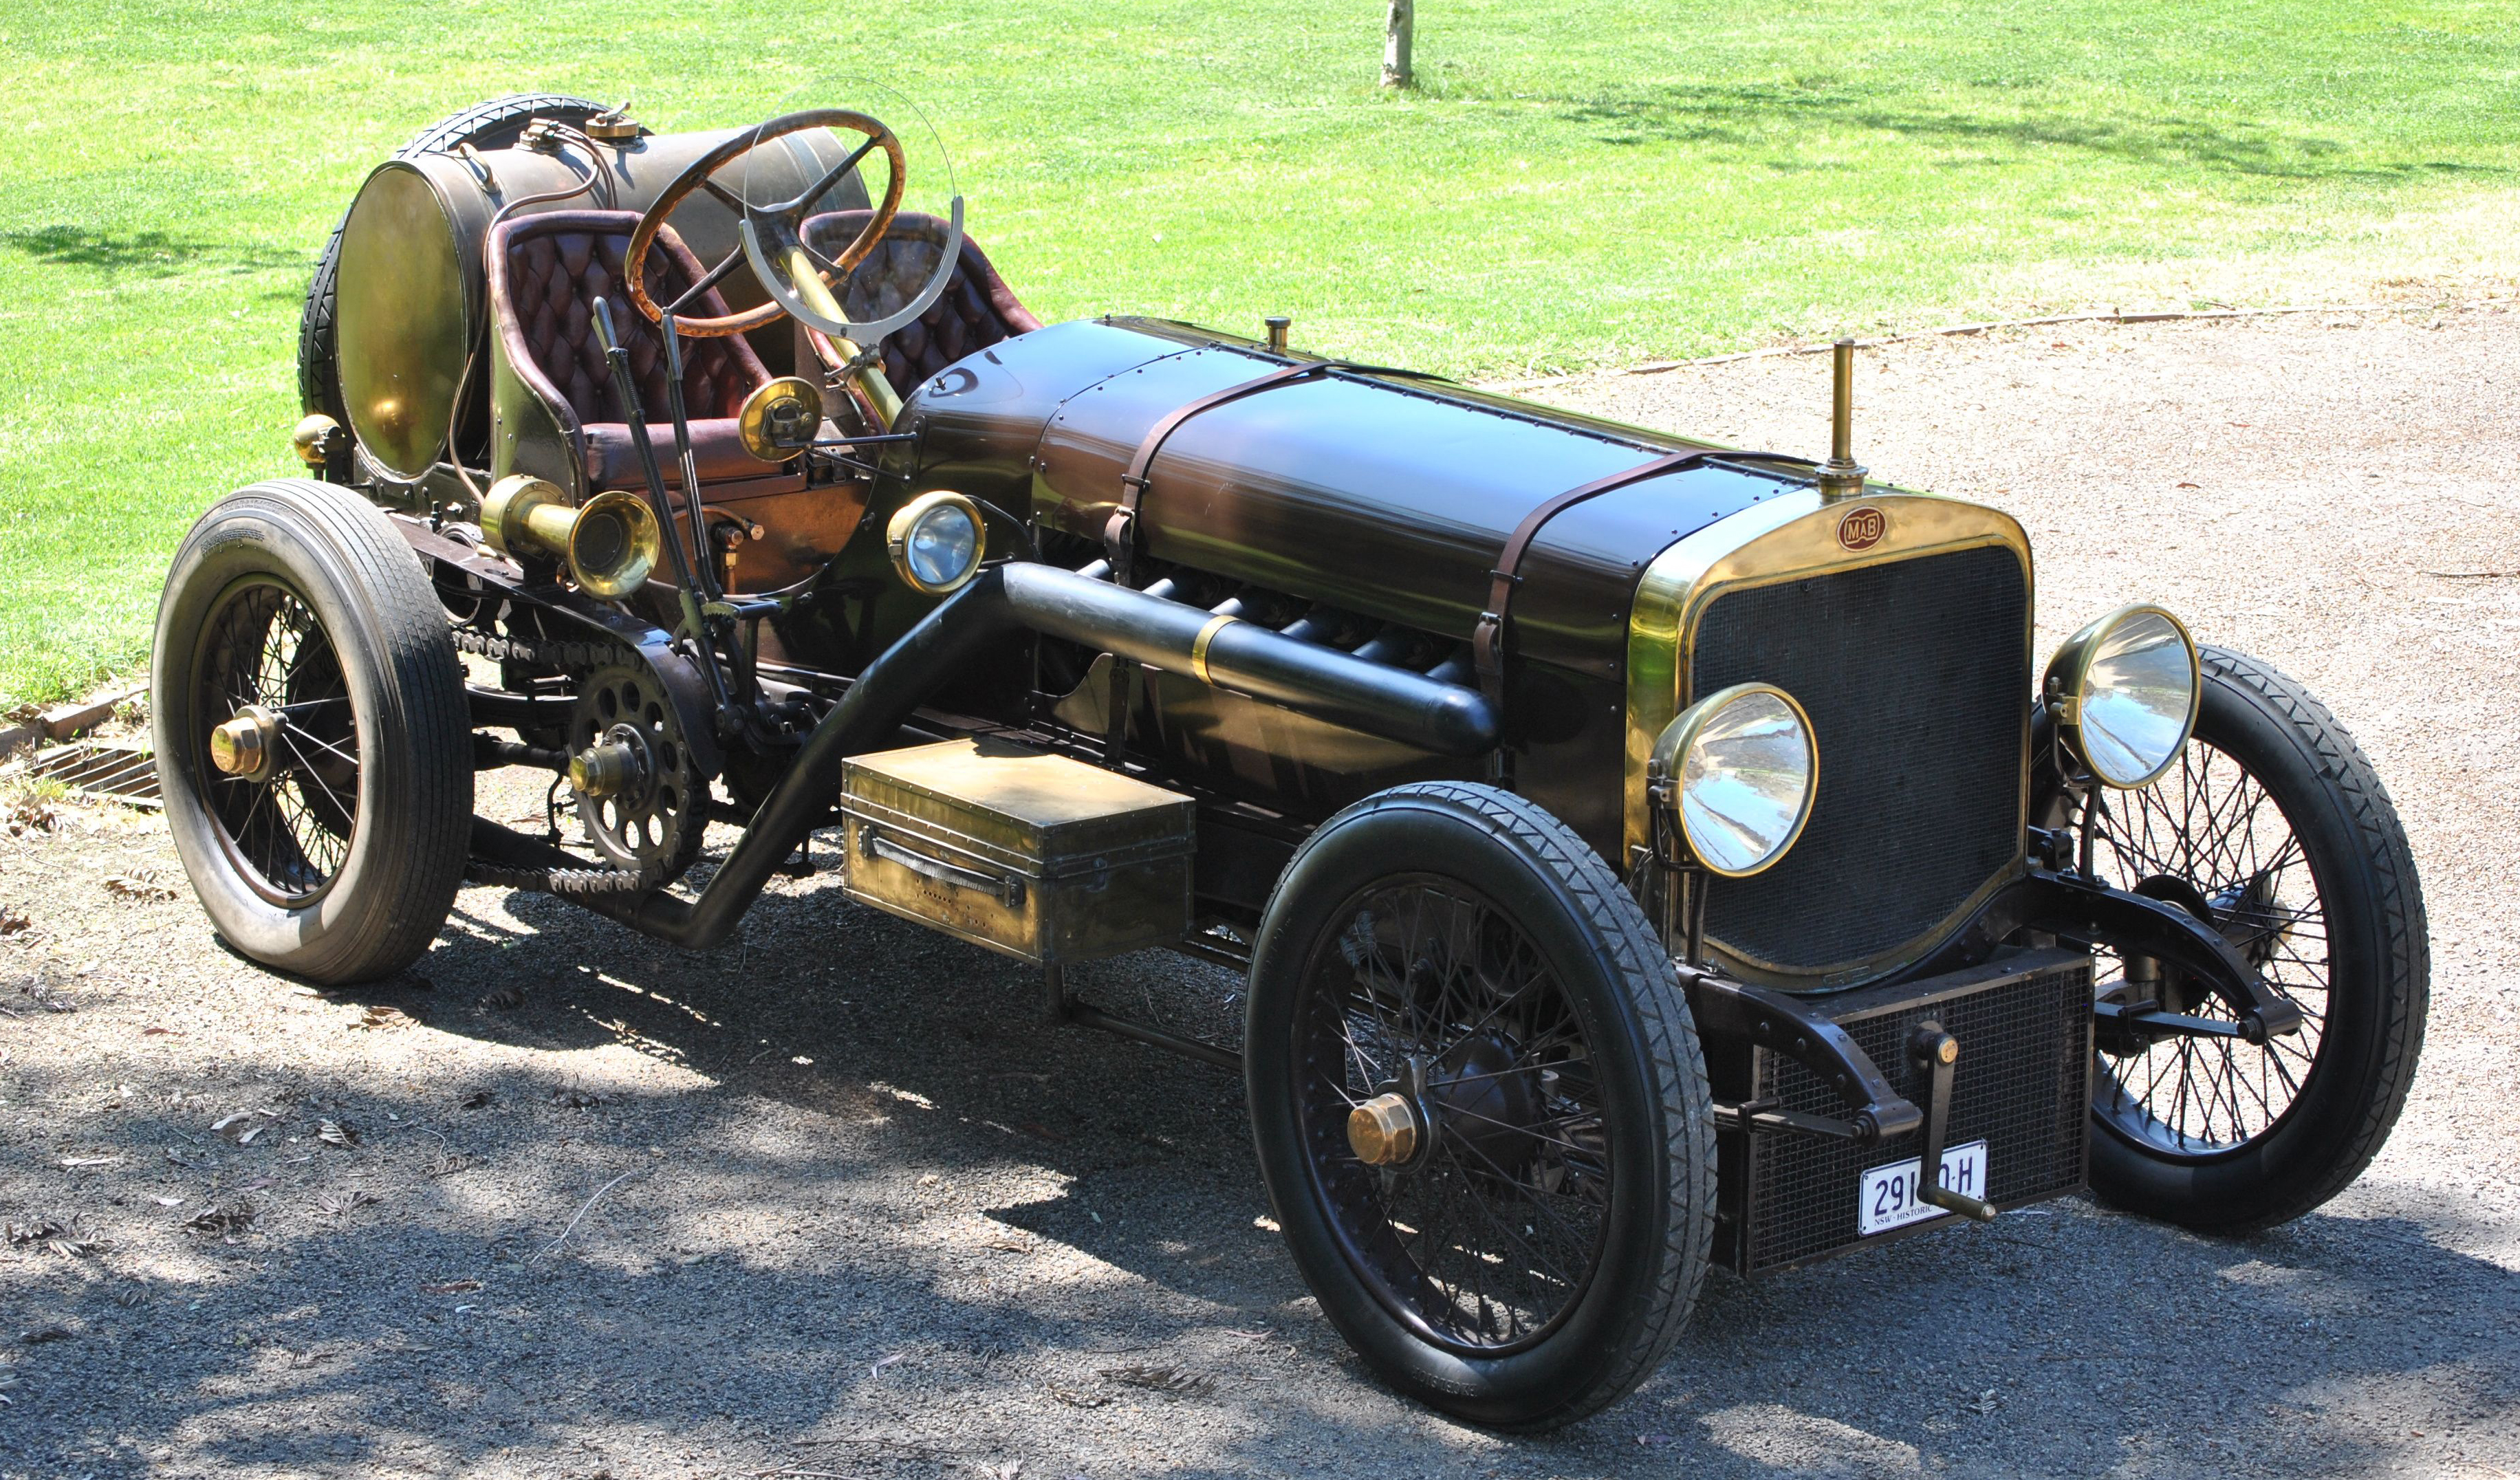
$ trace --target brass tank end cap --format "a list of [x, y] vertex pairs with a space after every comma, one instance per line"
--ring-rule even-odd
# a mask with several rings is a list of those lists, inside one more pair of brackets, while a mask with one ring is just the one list
[[1354, 1107], [1348, 1121], [1348, 1138], [1355, 1154], [1368, 1165], [1388, 1166], [1406, 1162], [1416, 1153], [1420, 1138], [1415, 1110], [1405, 1097], [1395, 1093], [1381, 1095]]

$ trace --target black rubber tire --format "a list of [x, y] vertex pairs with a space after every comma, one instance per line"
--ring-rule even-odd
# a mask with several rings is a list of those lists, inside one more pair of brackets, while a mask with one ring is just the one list
[[[219, 936], [248, 958], [313, 982], [341, 985], [390, 975], [418, 959], [443, 926], [464, 874], [473, 794], [470, 714], [461, 670], [445, 616], [412, 551], [381, 512], [344, 488], [295, 477], [253, 484], [216, 503], [196, 522], [176, 552], [160, 603], [153, 663], [153, 732], [166, 817], [195, 890]], [[358, 814], [343, 860], [321, 894], [297, 907], [276, 904], [252, 887], [227, 853], [220, 825], [205, 805], [207, 718], [197, 714], [197, 636], [235, 581], [274, 576], [312, 610], [338, 657], [358, 741]]]
[[[511, 95], [479, 103], [430, 124], [392, 157], [397, 159], [450, 150], [466, 143], [482, 150], [511, 147], [531, 119], [544, 116], [578, 125], [608, 106], [568, 95], [533, 93]], [[349, 216], [346, 207], [319, 255], [303, 303], [298, 348], [298, 375], [302, 412], [326, 414], [346, 427], [347, 418], [338, 386], [335, 338], [337, 269], [340, 236]]]
[[[1261, 1169], [1291, 1254], [1327, 1317], [1374, 1371], [1399, 1391], [1466, 1421], [1511, 1430], [1551, 1430], [1598, 1412], [1638, 1387], [1665, 1358], [1692, 1311], [1709, 1262], [1715, 1205], [1715, 1140], [1703, 1054], [1669, 958], [1632, 896], [1570, 828], [1527, 800], [1486, 785], [1433, 782], [1386, 790], [1336, 815], [1306, 841], [1288, 865], [1258, 931], [1246, 1016], [1246, 1085]], [[1560, 1323], [1529, 1349], [1494, 1358], [1463, 1357], [1423, 1340], [1390, 1313], [1349, 1264], [1322, 1207], [1295, 1107], [1297, 1005], [1314, 954], [1347, 903], [1378, 879], [1412, 874], [1438, 874], [1475, 889], [1511, 915], [1558, 974], [1580, 1017], [1605, 1090], [1604, 1103], [1637, 1133], [1612, 1136], [1617, 1174], [1598, 1263]], [[1625, 1201], [1621, 1189], [1654, 1188]]]
[[2090, 1175], [2095, 1194], [2114, 1206], [2204, 1231], [2244, 1232], [2288, 1222], [2326, 1202], [2354, 1181], [2383, 1145], [2406, 1102], [2420, 1054], [2428, 1010], [2429, 944], [2425, 910], [2411, 853], [2392, 801], [2363, 753], [2326, 708], [2298, 683], [2244, 655], [2211, 647], [2201, 650], [2204, 683], [2195, 737], [2240, 764], [2270, 794], [2300, 841], [2325, 913], [2329, 943], [2327, 1017], [2319, 1053], [2290, 1107], [2256, 1137], [2206, 1159], [2175, 1159], [2143, 1146], [2095, 1114]]

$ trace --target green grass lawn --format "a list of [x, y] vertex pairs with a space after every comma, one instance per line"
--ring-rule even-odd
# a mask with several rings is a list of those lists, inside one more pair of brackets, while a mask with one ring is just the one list
[[2088, 304], [2355, 295], [2381, 280], [2507, 278], [2520, 212], [2520, 9], [2508, 3], [1905, 0], [1424, 0], [1417, 93], [1378, 91], [1380, 0], [790, 7], [624, 3], [54, 2], [13, 6], [0, 32], [0, 696], [51, 698], [143, 660], [164, 558], [194, 515], [232, 485], [290, 467], [295, 324], [307, 265], [366, 170], [427, 121], [481, 97], [535, 87], [619, 98], [662, 130], [742, 122], [809, 104], [855, 101], [851, 78], [874, 78], [922, 104], [951, 149], [977, 238], [1045, 318], [1135, 309], [1250, 329], [1266, 311], [1292, 312], [1303, 345], [1462, 373], [1515, 374], [1716, 350], [1810, 333]]

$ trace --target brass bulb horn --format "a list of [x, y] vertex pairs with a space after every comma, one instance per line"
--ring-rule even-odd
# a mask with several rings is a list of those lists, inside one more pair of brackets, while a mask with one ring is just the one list
[[481, 525], [485, 541], [500, 554], [514, 558], [556, 557], [565, 563], [573, 580], [585, 593], [604, 600], [618, 600], [644, 587], [660, 555], [660, 532], [647, 501], [621, 489], [601, 493], [584, 505], [572, 507], [558, 485], [524, 474], [513, 474], [495, 483], [481, 504]]

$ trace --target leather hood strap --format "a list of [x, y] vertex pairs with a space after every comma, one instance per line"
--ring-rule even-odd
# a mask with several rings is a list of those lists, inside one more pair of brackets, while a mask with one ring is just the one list
[[1157, 422], [1143, 438], [1123, 478], [1118, 507], [1106, 523], [1103, 538], [1106, 556], [1113, 567], [1114, 579], [1124, 585], [1130, 584], [1137, 543], [1136, 528], [1141, 501], [1148, 482], [1149, 468], [1167, 438], [1187, 421], [1215, 408], [1278, 386], [1350, 368], [1339, 361], [1319, 361], [1285, 366], [1246, 381], [1239, 382], [1186, 403]]

